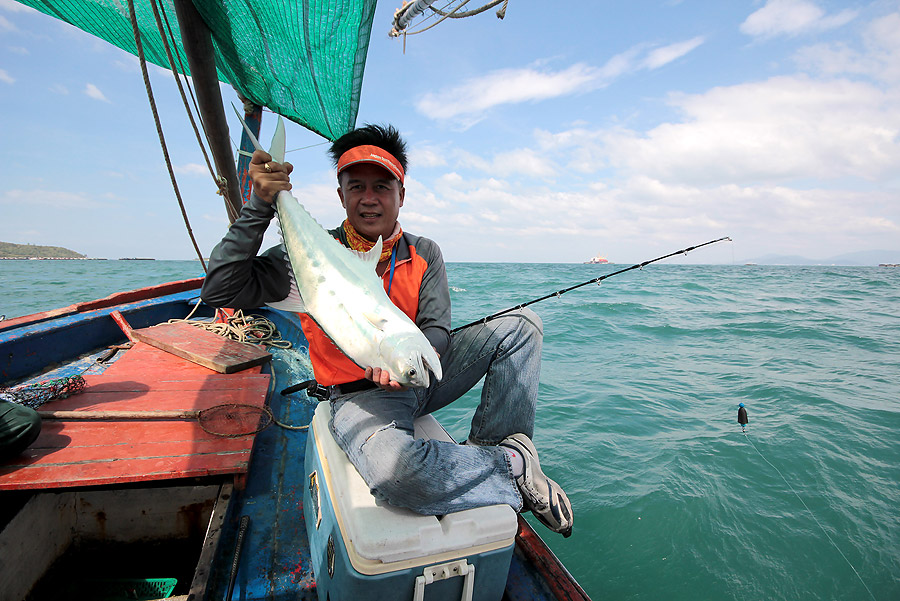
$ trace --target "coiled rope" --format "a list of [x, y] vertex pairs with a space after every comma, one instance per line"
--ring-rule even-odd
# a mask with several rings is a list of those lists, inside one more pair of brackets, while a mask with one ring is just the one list
[[216, 321], [208, 321], [191, 319], [201, 303], [197, 302], [187, 317], [180, 319], [170, 319], [167, 323], [187, 323], [195, 327], [212, 332], [222, 337], [240, 342], [270, 346], [283, 349], [288, 349], [292, 347], [291, 342], [283, 339], [275, 324], [267, 318], [257, 315], [244, 315], [243, 311], [237, 310], [231, 315], [220, 309], [216, 309]]

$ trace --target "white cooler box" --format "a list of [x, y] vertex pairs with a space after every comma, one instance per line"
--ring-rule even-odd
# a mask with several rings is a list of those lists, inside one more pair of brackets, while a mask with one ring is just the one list
[[[517, 529], [517, 518], [513, 508], [504, 504], [457, 512], [440, 517], [421, 515], [375, 500], [362, 478], [335, 441], [329, 427], [330, 404], [322, 401], [317, 408], [310, 429], [306, 449], [307, 484], [304, 494], [304, 512], [319, 601], [463, 600], [500, 601], [504, 592]], [[431, 415], [416, 419], [416, 437], [452, 440]]]

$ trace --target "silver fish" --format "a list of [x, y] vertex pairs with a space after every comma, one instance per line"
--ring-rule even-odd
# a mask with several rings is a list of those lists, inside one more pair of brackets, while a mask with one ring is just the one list
[[[289, 192], [283, 191], [276, 196], [275, 204], [292, 280], [291, 293], [284, 300], [268, 305], [277, 309], [307, 313], [345, 355], [360, 367], [373, 367], [388, 371], [392, 380], [407, 386], [426, 387], [430, 384], [430, 370], [439, 381], [442, 375], [439, 357], [420, 329], [388, 298], [381, 279], [375, 271], [383, 245], [380, 237], [369, 252], [363, 253], [348, 249], [332, 237]], [[270, 152], [275, 161], [284, 162], [284, 128], [280, 116]]]

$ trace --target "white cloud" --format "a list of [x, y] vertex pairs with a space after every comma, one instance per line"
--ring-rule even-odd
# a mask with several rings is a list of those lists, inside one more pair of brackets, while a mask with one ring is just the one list
[[628, 73], [646, 69], [657, 69], [691, 52], [704, 42], [704, 38], [700, 36], [688, 40], [657, 48], [646, 44], [638, 45], [609, 59], [604, 65], [598, 68], [584, 63], [578, 63], [561, 70], [543, 69], [536, 65], [518, 69], [504, 69], [471, 79], [455, 87], [426, 94], [415, 103], [419, 112], [429, 117], [440, 120], [458, 119], [462, 127], [467, 127], [478, 121], [487, 110], [500, 105], [539, 101], [586, 92], [608, 85], [612, 80]]
[[505, 69], [472, 79], [462, 85], [439, 92], [426, 94], [416, 104], [417, 108], [422, 114], [438, 119], [449, 119], [469, 114], [479, 114], [492, 107], [503, 104], [527, 102], [568, 95], [583, 90], [597, 79], [597, 70], [587, 65], [579, 63], [560, 71], [540, 71], [534, 68]]
[[701, 45], [704, 41], [702, 35], [688, 40], [652, 50], [642, 62], [645, 67], [652, 70], [665, 65], [686, 55]]
[[840, 75], [847, 74], [868, 76], [878, 80], [893, 83], [900, 82], [900, 35], [896, 35], [900, 28], [900, 13], [893, 13], [875, 20], [867, 26], [863, 36], [864, 50], [857, 49], [844, 42], [828, 44], [818, 44], [802, 48], [795, 57], [798, 64], [803, 68], [818, 71], [827, 75]]
[[91, 98], [105, 102], [110, 103], [110, 102], [99, 88], [92, 83], [88, 83], [85, 88], [84, 93]]
[[795, 35], [803, 33], [823, 31], [839, 27], [853, 20], [857, 15], [856, 11], [846, 9], [835, 15], [829, 16], [813, 2], [806, 0], [768, 0], [765, 6], [751, 14], [740, 26], [740, 32], [751, 36], [772, 37], [780, 34], [789, 35]]
[[179, 174], [192, 176], [196, 175], [201, 176], [209, 176], [209, 168], [204, 164], [190, 163], [183, 165], [174, 167], [174, 171]]
[[440, 167], [447, 164], [445, 152], [442, 148], [434, 146], [423, 145], [412, 148], [409, 154], [409, 162], [412, 167]]
[[69, 91], [67, 87], [61, 84], [56, 83], [50, 86], [48, 89], [51, 92], [60, 95], [68, 95]]
[[490, 173], [503, 177], [515, 174], [520, 174], [540, 178], [551, 177], [556, 174], [557, 168], [547, 157], [532, 149], [525, 148], [497, 154], [493, 158]]
[[4, 16], [0, 15], [0, 31], [6, 32], [10, 32], [17, 31], [17, 28], [7, 19]]
[[27, 48], [20, 46], [8, 46], [8, 50], [13, 53], [25, 56], [30, 54], [30, 52]]
[[865, 83], [842, 80], [822, 82], [804, 76], [772, 78], [766, 81], [719, 88], [697, 95], [674, 94], [669, 101], [685, 115], [681, 122], [663, 123], [643, 133], [624, 129], [610, 130], [594, 135], [599, 141], [591, 142], [591, 135], [575, 138], [577, 152], [599, 156], [628, 173], [643, 173], [666, 181], [689, 182], [774, 182], [811, 177], [830, 179], [849, 176], [875, 180], [896, 178], [896, 166], [900, 161], [900, 91], [887, 92]]
[[0, 81], [5, 83], [12, 84], [16, 81], [8, 72], [3, 69], [0, 69]]

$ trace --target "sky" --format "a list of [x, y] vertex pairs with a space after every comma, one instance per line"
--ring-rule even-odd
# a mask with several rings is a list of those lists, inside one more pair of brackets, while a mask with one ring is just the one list
[[[763, 0], [751, 1], [663, 1], [552, 3], [511, 0], [502, 21], [491, 10], [475, 17], [444, 22], [404, 41], [388, 37], [391, 17], [401, 0], [383, 0], [376, 11], [357, 123], [391, 123], [402, 131], [410, 147], [406, 197], [399, 219], [405, 230], [437, 240], [448, 262], [581, 262], [599, 254], [618, 264], [636, 262], [727, 235], [734, 241], [710, 246], [681, 259], [688, 263], [733, 263], [775, 253], [821, 259], [852, 252], [900, 248], [900, 1]], [[190, 259], [195, 255], [165, 167], [136, 57], [11, 0], [0, 0], [0, 241], [63, 246], [92, 257]], [[171, 78], [163, 69], [151, 68], [151, 78], [192, 231], [206, 256], [228, 227], [224, 205], [213, 186]], [[343, 217], [323, 138], [291, 123], [287, 130], [288, 160], [294, 164], [294, 194], [324, 227], [335, 227]], [[267, 112], [260, 138], [267, 147], [276, 118]], [[234, 142], [241, 137], [236, 117], [229, 125]], [[225, 87], [225, 101], [238, 103], [232, 90]], [[266, 244], [278, 242], [271, 229]]]

